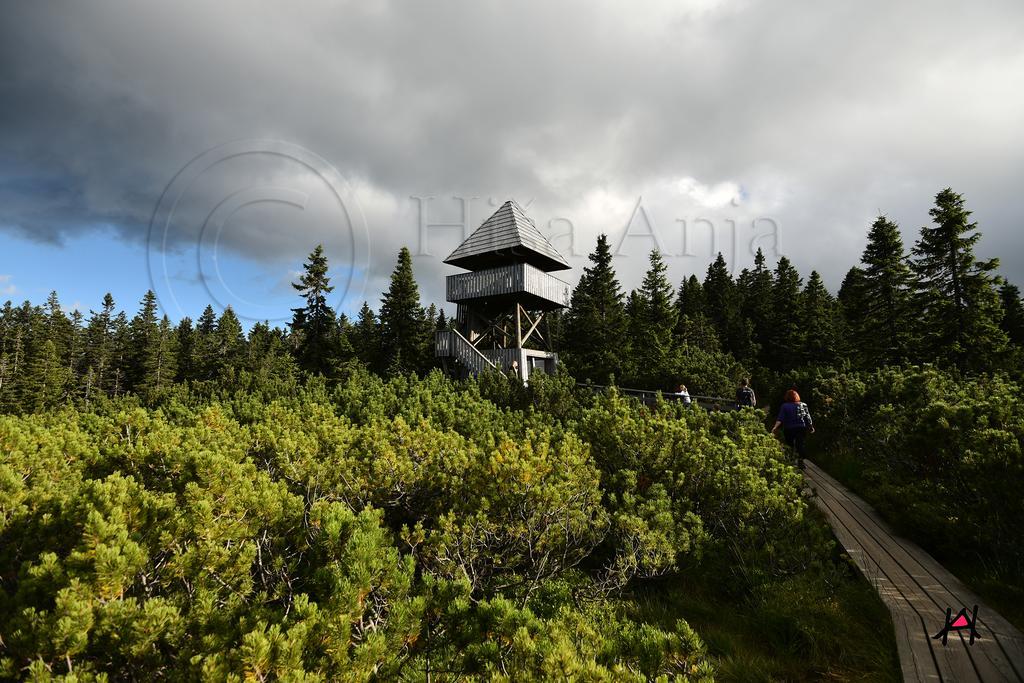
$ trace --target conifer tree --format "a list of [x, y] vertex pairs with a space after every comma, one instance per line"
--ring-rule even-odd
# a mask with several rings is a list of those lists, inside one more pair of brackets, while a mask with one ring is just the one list
[[639, 290], [635, 289], [628, 294], [626, 299], [625, 310], [627, 316], [630, 341], [631, 346], [638, 344], [637, 340], [642, 339], [646, 333], [646, 318], [641, 294]]
[[1010, 342], [1018, 346], [1024, 346], [1024, 302], [1022, 302], [1020, 291], [1018, 287], [1005, 281], [1000, 288], [1000, 297], [1003, 310], [1002, 327]]
[[860, 294], [863, 304], [862, 317], [854, 323], [853, 336], [854, 342], [866, 366], [873, 367], [904, 362], [910, 358], [914, 317], [912, 308], [913, 276], [906, 261], [902, 239], [897, 225], [883, 216], [879, 216], [869, 231], [867, 245], [861, 258], [863, 269]]
[[562, 320], [564, 341], [562, 347], [565, 353], [567, 363], [578, 378], [603, 383], [612, 375], [619, 372], [628, 353], [627, 329], [628, 325], [621, 287], [612, 265], [612, 255], [606, 234], [600, 234], [594, 251], [588, 257], [592, 265], [586, 267], [572, 295], [569, 309]]
[[63, 311], [56, 291], [51, 291], [44, 306], [44, 310], [46, 318], [45, 333], [47, 338], [53, 341], [59, 357], [66, 358], [73, 343], [74, 330], [72, 322]]
[[131, 327], [123, 310], [119, 311], [113, 320], [112, 329], [112, 357], [110, 391], [111, 396], [116, 397], [124, 394], [128, 389], [129, 374], [132, 346]]
[[723, 255], [720, 251], [715, 260], [708, 268], [703, 286], [707, 314], [724, 349], [731, 352], [738, 358], [749, 358], [751, 354], [751, 331], [749, 323], [741, 318], [740, 302], [736, 284], [730, 273]]
[[836, 319], [836, 301], [827, 290], [821, 277], [817, 271], [812, 271], [802, 295], [801, 309], [802, 321], [801, 323], [803, 347], [801, 356], [803, 363], [818, 368], [834, 364], [838, 355], [838, 342]]
[[336, 316], [334, 310], [327, 304], [326, 296], [333, 291], [328, 274], [328, 262], [321, 245], [317, 245], [304, 264], [304, 271], [298, 282], [291, 285], [305, 298], [305, 306], [293, 309], [292, 332], [296, 340], [296, 356], [301, 368], [313, 373], [330, 374], [337, 360], [336, 347]]
[[177, 369], [177, 381], [184, 382], [196, 379], [196, 348], [197, 334], [193, 327], [192, 319], [186, 316], [179, 323], [175, 329], [175, 334], [177, 353], [176, 365]]
[[677, 318], [675, 332], [675, 338], [679, 344], [692, 346], [705, 351], [716, 351], [720, 349], [719, 339], [712, 323], [705, 312], [706, 305], [703, 288], [696, 276], [691, 274], [689, 278], [683, 280], [680, 285], [676, 300], [676, 306]]
[[130, 343], [127, 373], [128, 386], [136, 390], [144, 385], [149, 387], [151, 379], [146, 375], [151, 369], [149, 363], [150, 359], [158, 354], [156, 347], [158, 330], [157, 303], [155, 294], [152, 290], [148, 290], [140, 303], [141, 308], [131, 322], [129, 330]]
[[174, 381], [177, 374], [177, 338], [173, 326], [165, 314], [156, 326], [153, 336], [145, 350], [143, 362], [143, 373], [137, 386], [138, 393], [151, 400], [159, 396], [167, 390]]
[[775, 270], [771, 301], [771, 319], [768, 345], [764, 355], [772, 369], [787, 370], [797, 367], [800, 363], [803, 344], [801, 325], [802, 319], [801, 309], [802, 303], [802, 282], [798, 272], [784, 255], [779, 261]]
[[14, 308], [8, 299], [0, 312], [0, 411], [7, 411], [10, 401], [9, 397], [12, 386], [12, 379], [13, 353], [16, 339], [20, 334], [20, 329], [14, 322]]
[[756, 355], [762, 365], [766, 365], [765, 350], [770, 343], [771, 323], [772, 314], [771, 310], [773, 279], [772, 271], [767, 266], [767, 261], [762, 249], [758, 248], [755, 256], [753, 269], [744, 269], [737, 284], [740, 304], [741, 317], [750, 324], [751, 347], [752, 355]]
[[435, 367], [439, 366], [432, 352], [437, 325], [438, 307], [432, 302], [426, 309], [424, 313], [423, 324], [423, 335], [425, 346], [422, 364], [420, 370], [426, 372]]
[[337, 321], [335, 354], [338, 363], [343, 364], [348, 363], [354, 359], [356, 355], [352, 339], [353, 335], [354, 327], [347, 315], [343, 313], [338, 315]]
[[695, 275], [691, 274], [690, 276], [682, 281], [680, 285], [676, 301], [677, 313], [677, 317], [688, 316], [693, 317], [706, 315], [706, 303], [704, 295], [703, 287]]
[[216, 328], [217, 317], [212, 305], [207, 304], [196, 323], [196, 332], [200, 335], [209, 336], [211, 340]]
[[408, 248], [404, 247], [400, 251], [395, 269], [392, 273], [390, 285], [382, 300], [380, 316], [381, 342], [384, 363], [388, 374], [393, 376], [423, 369], [430, 344], [425, 334], [425, 314], [420, 302], [418, 287], [414, 278], [411, 257]]
[[85, 333], [83, 323], [84, 317], [80, 310], [74, 309], [69, 316], [70, 326], [70, 335], [65, 364], [69, 382], [68, 393], [74, 398], [78, 398], [78, 387], [75, 382], [81, 373], [84, 366], [85, 350]]
[[437, 314], [437, 306], [432, 302], [427, 308], [425, 314], [425, 322], [428, 323], [427, 329], [431, 334], [436, 328]]
[[212, 380], [217, 375], [217, 369], [215, 361], [217, 316], [211, 304], [207, 304], [197, 320], [194, 331], [192, 347], [193, 351], [191, 367], [193, 378], [201, 381]]
[[673, 301], [673, 288], [667, 277], [667, 268], [659, 252], [653, 249], [649, 256], [649, 268], [635, 297], [631, 296], [633, 327], [632, 347], [634, 351], [633, 356], [637, 366], [637, 379], [646, 384], [659, 386], [667, 381], [667, 376], [670, 372], [670, 362], [673, 355], [673, 333], [676, 327], [676, 308]]
[[82, 394], [86, 401], [91, 400], [95, 395], [112, 393], [111, 381], [114, 348], [113, 329], [115, 314], [115, 303], [111, 293], [105, 293], [99, 313], [91, 310], [85, 333], [86, 344], [84, 362], [85, 368], [82, 385]]
[[641, 300], [649, 334], [659, 345], [668, 346], [671, 342], [671, 335], [676, 319], [676, 312], [673, 302], [673, 289], [667, 277], [667, 268], [661, 255], [657, 250], [651, 250], [649, 257], [650, 266], [644, 277], [640, 290]]
[[3, 402], [0, 406], [6, 411], [17, 412], [23, 409], [22, 397], [30, 356], [31, 337], [30, 328], [34, 311], [27, 300], [22, 306], [13, 309], [9, 303], [5, 304], [6, 319], [10, 320], [11, 330], [7, 335], [9, 339], [5, 343], [6, 351], [3, 393], [0, 398]]
[[721, 339], [725, 340], [728, 348], [728, 327], [730, 320], [736, 313], [736, 299], [734, 295], [734, 284], [723, 255], [720, 251], [715, 260], [708, 267], [703, 284], [703, 291], [706, 304], [706, 311]]
[[287, 340], [283, 331], [276, 327], [271, 329], [268, 322], [264, 321], [253, 325], [250, 331], [246, 346], [247, 352], [246, 369], [262, 380], [291, 381], [295, 373], [295, 362], [291, 353], [288, 348]]
[[22, 389], [21, 403], [24, 408], [32, 412], [37, 412], [47, 408], [55, 407], [65, 396], [65, 388], [69, 379], [53, 340], [43, 337], [39, 346], [35, 349], [27, 368], [25, 380]]
[[51, 291], [43, 308], [45, 318], [44, 337], [53, 342], [57, 357], [64, 366], [63, 378], [70, 384], [66, 387], [61, 387], [61, 395], [72, 393], [79, 350], [78, 329], [74, 316], [70, 317], [63, 311], [56, 291]]
[[374, 311], [369, 307], [368, 302], [364, 301], [360, 310], [352, 332], [352, 343], [357, 358], [372, 370], [379, 371], [381, 358], [381, 344], [380, 327]]
[[839, 308], [839, 320], [845, 333], [854, 339], [854, 343], [849, 346], [852, 361], [858, 364], [863, 364], [863, 358], [855, 341], [861, 327], [866, 316], [867, 304], [864, 294], [864, 272], [860, 267], [854, 266], [846, 274], [838, 292], [837, 301]]
[[964, 370], [986, 368], [1004, 351], [1007, 341], [1006, 334], [1000, 327], [1001, 307], [993, 273], [998, 266], [998, 259], [980, 261], [975, 258], [974, 248], [981, 236], [976, 223], [968, 222], [971, 212], [967, 210], [962, 196], [947, 188], [936, 194], [936, 206], [929, 211], [935, 227], [922, 227], [919, 239], [913, 250], [912, 268], [917, 278], [917, 303], [923, 318], [923, 346], [930, 356]]

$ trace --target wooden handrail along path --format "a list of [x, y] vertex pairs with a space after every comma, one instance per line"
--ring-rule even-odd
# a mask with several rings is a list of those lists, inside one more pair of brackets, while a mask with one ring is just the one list
[[[805, 461], [805, 476], [815, 494], [816, 504], [824, 513], [847, 553], [877, 590], [889, 609], [894, 624], [902, 673], [906, 681], [972, 682], [1024, 682], [1024, 637], [1019, 630], [982, 602], [961, 582], [918, 546], [897, 536], [871, 507], [810, 461]], [[972, 610], [979, 605], [976, 623], [979, 639], [970, 644], [968, 635], [962, 631], [950, 631], [946, 645], [932, 637], [944, 628], [947, 608], [955, 615], [964, 607]]]
[[[656, 402], [659, 395], [667, 401], [675, 401], [684, 400], [681, 396], [671, 393], [665, 393], [658, 390], [650, 390], [627, 388], [617, 386], [613, 388], [620, 394], [634, 397], [643, 402], [648, 404]], [[688, 396], [694, 404], [709, 410], [718, 410], [727, 411], [736, 409], [735, 401], [724, 397], [708, 396], [692, 394]], [[577, 387], [599, 392], [608, 391], [609, 386], [586, 383], [577, 383]]]

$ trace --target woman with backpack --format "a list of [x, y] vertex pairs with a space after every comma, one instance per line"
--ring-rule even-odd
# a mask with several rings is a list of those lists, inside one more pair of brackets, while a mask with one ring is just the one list
[[796, 451], [798, 468], [803, 469], [803, 460], [805, 452], [805, 442], [807, 433], [814, 433], [813, 421], [806, 404], [802, 402], [798, 393], [795, 389], [790, 389], [785, 396], [785, 401], [780, 408], [776, 421], [771, 431], [774, 436], [781, 425], [785, 443]]

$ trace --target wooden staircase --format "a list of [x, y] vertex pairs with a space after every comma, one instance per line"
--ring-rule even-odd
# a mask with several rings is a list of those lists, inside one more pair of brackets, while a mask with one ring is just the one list
[[472, 375], [478, 375], [488, 370], [494, 370], [498, 367], [459, 332], [455, 330], [440, 330], [435, 333], [435, 355], [444, 358], [452, 358]]

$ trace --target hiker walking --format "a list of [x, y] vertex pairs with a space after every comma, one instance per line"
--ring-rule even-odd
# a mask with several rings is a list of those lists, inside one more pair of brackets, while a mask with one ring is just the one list
[[736, 400], [735, 404], [737, 409], [745, 407], [756, 407], [756, 396], [753, 390], [750, 386], [750, 380], [744, 377], [740, 382], [739, 386], [736, 392]]
[[771, 431], [774, 436], [781, 425], [785, 443], [794, 449], [797, 455], [797, 463], [799, 468], [803, 469], [804, 465], [803, 460], [805, 453], [805, 442], [807, 433], [814, 433], [814, 427], [812, 418], [806, 404], [801, 401], [799, 394], [795, 389], [789, 389], [785, 396], [785, 401], [780, 407], [776, 421]]

